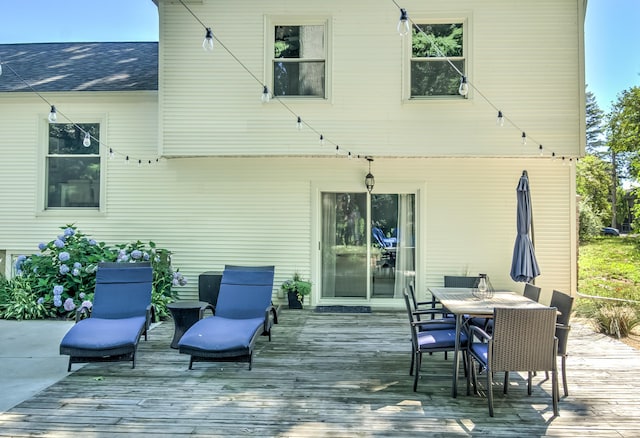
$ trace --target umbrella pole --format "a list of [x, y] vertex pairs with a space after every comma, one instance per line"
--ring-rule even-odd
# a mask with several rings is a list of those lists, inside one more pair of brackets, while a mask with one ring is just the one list
[[[531, 218], [531, 223], [530, 232], [532, 245], [535, 251], [535, 240], [534, 227], [532, 199], [531, 198], [531, 191], [529, 191], [529, 197], [531, 204], [530, 208]], [[528, 180], [528, 174], [527, 170], [523, 170], [523, 171], [522, 175], [527, 177]], [[534, 277], [531, 282], [534, 286], [535, 284], [535, 277]]]

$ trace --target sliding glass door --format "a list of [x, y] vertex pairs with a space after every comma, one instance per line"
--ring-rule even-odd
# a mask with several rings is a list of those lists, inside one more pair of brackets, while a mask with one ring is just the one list
[[415, 194], [381, 193], [369, 194], [365, 192], [322, 192], [321, 197], [321, 268], [322, 272], [321, 299], [346, 299], [367, 300], [381, 298], [400, 298], [404, 288], [415, 275]]

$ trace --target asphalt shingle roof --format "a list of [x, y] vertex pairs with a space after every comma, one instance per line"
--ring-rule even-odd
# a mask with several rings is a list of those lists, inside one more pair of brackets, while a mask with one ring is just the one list
[[[51, 43], [5, 44], [0, 45], [0, 61], [3, 66], [0, 82], [0, 92], [20, 92], [31, 91], [23, 81], [28, 82], [37, 92], [80, 91], [121, 91], [158, 90], [158, 42], [96, 42], [94, 43]], [[7, 67], [11, 68], [25, 80], [19, 78]]]

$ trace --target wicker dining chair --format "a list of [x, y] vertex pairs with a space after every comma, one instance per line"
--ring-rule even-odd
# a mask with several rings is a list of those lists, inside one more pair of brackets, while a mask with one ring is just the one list
[[523, 295], [524, 296], [532, 300], [533, 301], [539, 302], [540, 297], [541, 293], [541, 288], [536, 286], [529, 283], [527, 283], [524, 288]]
[[478, 362], [479, 367], [485, 370], [487, 378], [487, 385], [486, 389], [490, 416], [494, 417], [493, 390], [493, 373], [507, 371], [528, 372], [528, 395], [532, 390], [532, 371], [546, 371], [552, 373], [552, 400], [554, 415], [558, 416], [558, 404], [559, 394], [556, 357], [557, 351], [557, 340], [555, 336], [556, 316], [557, 310], [553, 308], [494, 308], [494, 329], [493, 334], [489, 335], [480, 328], [475, 326], [470, 327], [471, 333], [470, 339], [477, 338], [479, 342], [469, 342], [467, 352], [468, 356], [467, 393], [470, 393], [470, 384], [473, 383], [474, 394], [477, 393], [477, 375], [473, 362]]
[[[423, 353], [429, 353], [455, 351], [455, 347], [456, 331], [455, 327], [445, 326], [436, 321], [430, 320], [418, 320], [413, 311], [409, 296], [406, 290], [403, 293], [409, 321], [409, 325], [411, 333], [412, 352], [410, 370], [410, 375], [414, 375], [413, 392], [417, 391]], [[467, 335], [461, 332], [460, 339], [461, 348], [466, 348], [467, 344]], [[465, 369], [467, 369], [466, 354], [463, 357]]]
[[568, 387], [566, 375], [566, 360], [568, 355], [567, 346], [570, 329], [570, 320], [574, 299], [575, 298], [557, 290], [553, 290], [550, 306], [558, 309], [557, 321], [556, 322], [556, 336], [558, 339], [558, 354], [561, 358], [561, 369], [564, 397], [568, 396]]

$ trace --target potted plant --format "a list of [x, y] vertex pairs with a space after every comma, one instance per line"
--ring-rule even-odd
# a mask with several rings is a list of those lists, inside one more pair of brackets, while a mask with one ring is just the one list
[[287, 293], [289, 308], [292, 309], [301, 309], [305, 294], [308, 295], [311, 293], [311, 282], [302, 279], [299, 273], [295, 272], [293, 278], [285, 281], [281, 286], [281, 290]]

